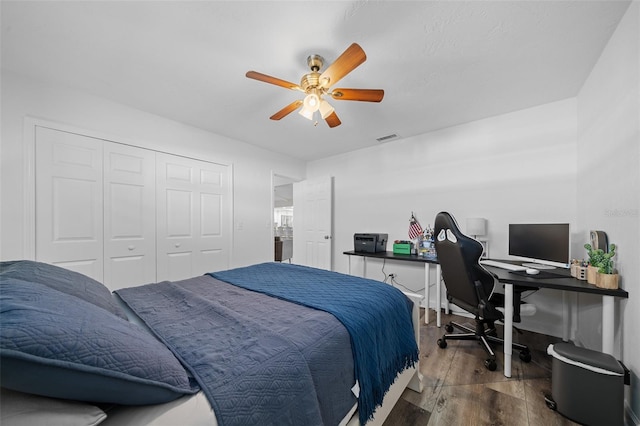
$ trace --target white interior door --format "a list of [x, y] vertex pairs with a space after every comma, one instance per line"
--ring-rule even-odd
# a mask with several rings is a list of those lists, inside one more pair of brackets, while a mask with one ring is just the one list
[[204, 162], [191, 159], [158, 153], [156, 157], [157, 203], [157, 262], [158, 280], [180, 280], [210, 272], [229, 268], [230, 231], [230, 180], [228, 166]]
[[294, 214], [293, 263], [305, 265], [328, 270], [332, 270], [332, 223], [333, 177], [327, 177], [298, 182], [293, 184]]
[[104, 249], [105, 253], [104, 282], [111, 290], [156, 282], [156, 244], [155, 240], [156, 230], [155, 205], [155, 152], [143, 149], [115, 143], [104, 142]]
[[103, 282], [103, 145], [101, 140], [67, 132], [36, 126], [35, 172], [35, 192], [36, 196], [35, 209], [36, 233], [35, 256], [36, 260], [56, 265], [82, 273], [99, 281]]

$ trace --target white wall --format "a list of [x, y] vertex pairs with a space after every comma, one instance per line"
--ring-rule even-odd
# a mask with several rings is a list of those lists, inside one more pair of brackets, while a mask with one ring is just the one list
[[[640, 78], [640, 3], [636, 1], [632, 4], [613, 35], [579, 94], [577, 103], [578, 113], [578, 202], [577, 221], [578, 229], [585, 233], [592, 229], [603, 230], [608, 234], [609, 241], [617, 245], [616, 265], [621, 275], [621, 286], [631, 294], [629, 300], [616, 304], [622, 313], [616, 325], [617, 333], [616, 346], [628, 368], [632, 371], [632, 385], [627, 398], [636, 418], [640, 419], [640, 301]], [[579, 310], [580, 331], [578, 337], [588, 348], [601, 349], [600, 334], [593, 331], [601, 332], [601, 312], [595, 300], [596, 308]], [[586, 307], [593, 303], [593, 298], [581, 297], [580, 303]]]
[[25, 184], [25, 166], [23, 132], [23, 121], [27, 116], [63, 124], [96, 133], [115, 141], [210, 161], [233, 165], [234, 177], [234, 245], [231, 267], [273, 260], [271, 180], [272, 172], [300, 178], [304, 177], [304, 162], [251, 146], [245, 143], [214, 134], [100, 98], [63, 88], [49, 85], [3, 71], [1, 85], [2, 96], [0, 196], [0, 260], [27, 258], [23, 237], [26, 224], [24, 204]]
[[[575, 98], [462, 125], [309, 163], [307, 169], [307, 177], [334, 175], [334, 264], [337, 271], [348, 272], [348, 258], [341, 252], [353, 249], [353, 234], [357, 232], [383, 232], [389, 234], [389, 240], [406, 239], [410, 215], [413, 210], [423, 227], [432, 224], [438, 211], [447, 210], [455, 216], [464, 230], [466, 217], [482, 217], [488, 219], [488, 233], [490, 257], [508, 258], [507, 235], [508, 223], [546, 222], [568, 222], [574, 225], [576, 216], [576, 143], [577, 139]], [[551, 290], [542, 290], [529, 299], [538, 305], [538, 314], [520, 325], [525, 328], [558, 336], [562, 335], [562, 305], [558, 293]], [[420, 266], [387, 262], [384, 271], [396, 273], [398, 282], [418, 292], [424, 284], [423, 270]], [[382, 279], [381, 264], [368, 259], [367, 277]], [[352, 273], [362, 273], [362, 259], [352, 258]]]

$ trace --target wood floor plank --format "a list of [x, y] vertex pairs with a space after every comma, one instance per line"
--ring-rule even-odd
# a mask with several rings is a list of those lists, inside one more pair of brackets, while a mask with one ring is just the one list
[[436, 404], [436, 409], [431, 415], [428, 425], [526, 425], [528, 421], [526, 405], [523, 401], [501, 392], [495, 391], [481, 384], [472, 384], [469, 385], [444, 386]]
[[424, 426], [428, 424], [430, 416], [429, 412], [401, 398], [391, 412], [387, 420], [384, 424], [384, 426]]

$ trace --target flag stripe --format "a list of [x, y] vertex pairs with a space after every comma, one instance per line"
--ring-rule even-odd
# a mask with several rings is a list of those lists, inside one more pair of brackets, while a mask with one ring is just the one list
[[408, 233], [410, 239], [414, 239], [422, 235], [423, 231], [423, 230], [420, 224], [414, 219], [416, 218], [412, 218], [411, 222], [410, 220], [410, 225]]

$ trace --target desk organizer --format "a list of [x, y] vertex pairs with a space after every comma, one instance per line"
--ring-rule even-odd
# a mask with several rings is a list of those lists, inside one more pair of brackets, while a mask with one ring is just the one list
[[411, 243], [394, 243], [393, 246], [393, 253], [396, 254], [405, 254], [409, 255], [412, 254], [413, 244]]
[[586, 280], [587, 278], [587, 267], [583, 266], [579, 264], [572, 264], [570, 268], [571, 276], [572, 276], [580, 280]]
[[547, 405], [571, 420], [586, 425], [623, 425], [624, 405], [624, 385], [629, 383], [629, 371], [611, 355], [562, 342], [550, 345], [546, 351], [553, 357], [552, 364], [552, 396], [545, 396]]

